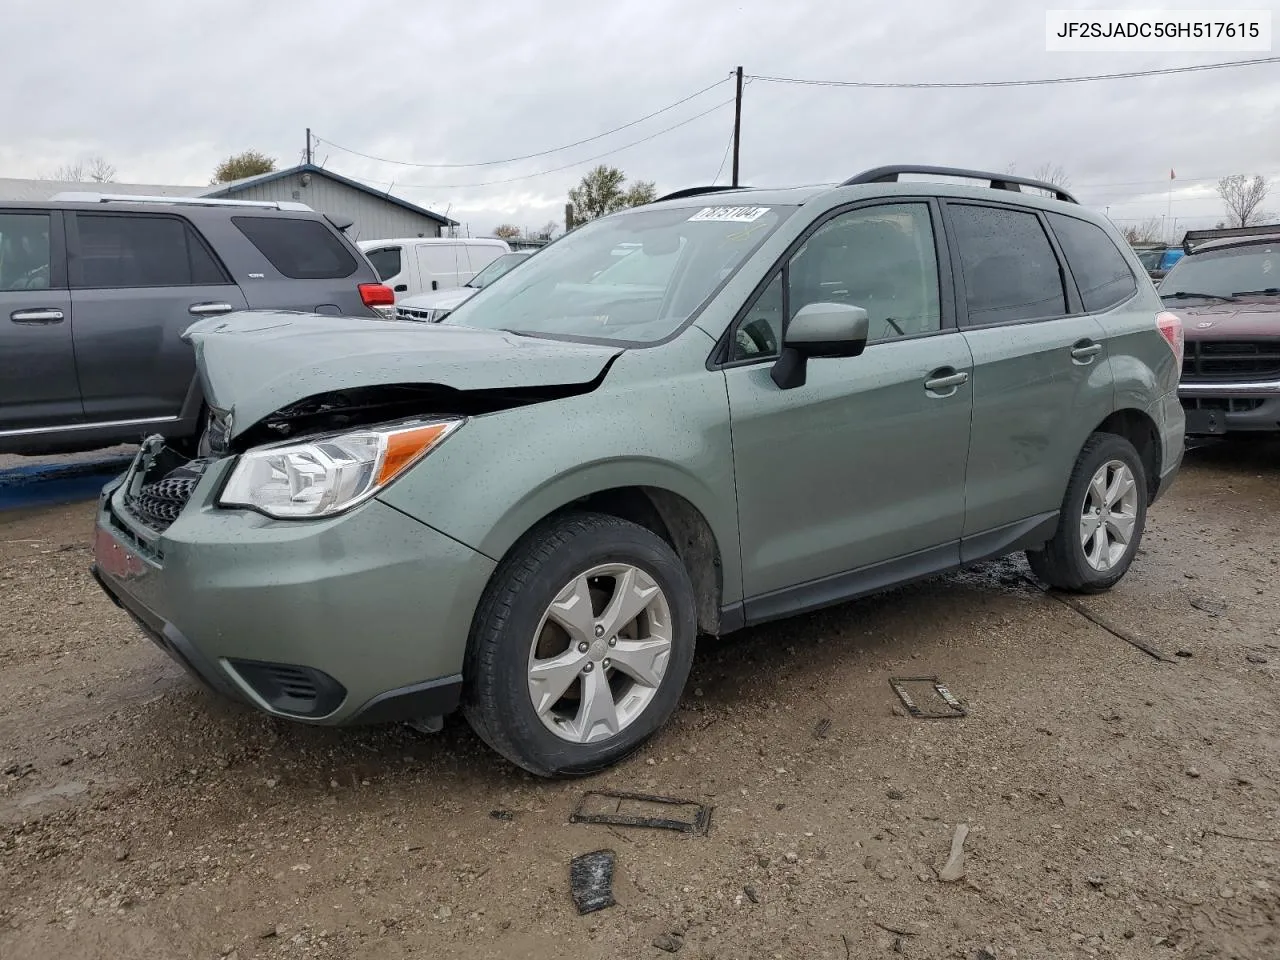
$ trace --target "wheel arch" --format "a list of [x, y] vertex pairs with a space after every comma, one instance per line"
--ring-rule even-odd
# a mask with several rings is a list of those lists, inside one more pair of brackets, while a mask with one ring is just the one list
[[1095, 427], [1094, 433], [1108, 433], [1120, 436], [1129, 441], [1137, 451], [1147, 474], [1147, 503], [1153, 502], [1159, 489], [1163, 453], [1159, 430], [1155, 422], [1147, 412], [1136, 408], [1122, 408], [1113, 412]]
[[604, 473], [587, 468], [559, 478], [528, 495], [495, 525], [482, 550], [499, 561], [534, 529], [556, 517], [575, 512], [593, 512], [618, 517], [650, 530], [672, 548], [684, 565], [694, 589], [699, 632], [716, 635], [722, 631], [721, 611], [726, 595], [732, 595], [739, 573], [736, 527], [726, 528], [726, 521], [714, 522], [716, 500], [695, 479], [661, 469], [620, 470], [638, 482], [616, 483], [617, 464], [612, 462]]

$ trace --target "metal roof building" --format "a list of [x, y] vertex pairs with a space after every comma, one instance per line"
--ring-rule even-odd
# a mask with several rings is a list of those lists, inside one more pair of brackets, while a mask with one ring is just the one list
[[347, 233], [352, 240], [373, 240], [394, 238], [443, 236], [457, 222], [405, 200], [313, 164], [301, 165], [227, 183], [201, 186], [79, 182], [40, 180], [0, 179], [0, 202], [20, 200], [43, 201], [63, 192], [99, 191], [104, 193], [148, 196], [203, 197], [228, 199], [302, 202], [320, 212], [354, 221]]

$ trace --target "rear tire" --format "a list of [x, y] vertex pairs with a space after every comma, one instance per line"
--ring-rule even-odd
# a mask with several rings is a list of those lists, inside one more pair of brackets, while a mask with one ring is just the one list
[[1149, 488], [1144, 465], [1134, 446], [1126, 439], [1115, 434], [1095, 433], [1086, 442], [1072, 470], [1054, 536], [1040, 549], [1026, 551], [1029, 564], [1036, 576], [1053, 588], [1076, 593], [1095, 593], [1109, 590], [1125, 575], [1138, 549], [1145, 524]]
[[464, 716], [482, 740], [513, 763], [539, 776], [580, 776], [599, 771], [630, 755], [666, 722], [678, 704], [692, 664], [696, 633], [695, 599], [688, 573], [672, 549], [650, 530], [612, 516], [586, 513], [558, 517], [534, 529], [502, 560], [482, 598], [473, 623], [465, 668]]

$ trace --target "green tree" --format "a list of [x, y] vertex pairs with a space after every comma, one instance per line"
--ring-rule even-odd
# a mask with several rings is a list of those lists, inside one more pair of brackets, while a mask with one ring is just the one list
[[572, 222], [576, 225], [613, 213], [619, 210], [651, 202], [657, 197], [654, 182], [636, 181], [628, 186], [625, 174], [616, 168], [600, 164], [584, 176], [578, 186], [570, 190], [568, 197], [572, 210]]
[[276, 169], [276, 160], [259, 151], [250, 149], [239, 154], [227, 157], [216, 168], [211, 183], [219, 184], [272, 172]]

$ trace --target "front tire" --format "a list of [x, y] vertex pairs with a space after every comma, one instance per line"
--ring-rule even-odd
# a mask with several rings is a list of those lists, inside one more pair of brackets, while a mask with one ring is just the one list
[[1084, 445], [1071, 474], [1055, 534], [1041, 549], [1026, 551], [1029, 564], [1036, 576], [1053, 588], [1078, 593], [1095, 593], [1109, 590], [1125, 575], [1136, 554], [1145, 525], [1149, 489], [1144, 465], [1134, 446], [1124, 437], [1107, 433], [1094, 433]]
[[488, 745], [519, 766], [540, 776], [578, 776], [596, 772], [630, 755], [668, 720], [679, 700], [691, 667], [696, 637], [695, 600], [688, 573], [672, 549], [649, 529], [602, 514], [573, 514], [549, 521], [528, 534], [500, 564], [479, 605], [468, 645], [463, 713], [475, 731]]

